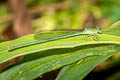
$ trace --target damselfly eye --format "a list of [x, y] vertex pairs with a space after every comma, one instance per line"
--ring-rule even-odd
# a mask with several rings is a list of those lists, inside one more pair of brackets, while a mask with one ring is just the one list
[[103, 33], [102, 32], [101, 28], [99, 28], [98, 31], [99, 34]]
[[101, 30], [97, 32], [100, 34], [103, 32]]

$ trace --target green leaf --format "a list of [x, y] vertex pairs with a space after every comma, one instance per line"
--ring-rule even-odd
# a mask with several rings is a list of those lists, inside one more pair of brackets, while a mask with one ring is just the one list
[[104, 56], [96, 56], [88, 57], [84, 59], [79, 63], [80, 62], [76, 63], [75, 63], [71, 65], [64, 67], [60, 72], [57, 78], [55, 79], [58, 80], [81, 80], [92, 70], [93, 70], [96, 65], [110, 57], [112, 55], [108, 55]]
[[[55, 70], [62, 67], [63, 66], [68, 65], [74, 63], [75, 63], [81, 59], [91, 56], [100, 56], [104, 55], [102, 56], [110, 55], [117, 52], [119, 50], [119, 46], [113, 45], [103, 45], [99, 46], [101, 45], [95, 45], [97, 46], [93, 45], [94, 46], [88, 45], [90, 46], [84, 46], [72, 48], [68, 49], [73, 51], [73, 52], [56, 55], [47, 56], [42, 58], [36, 59], [31, 60], [24, 63], [22, 63], [18, 65], [7, 70], [6, 70], [0, 74], [0, 80], [20, 80], [22, 79], [27, 80], [31, 80], [37, 77], [38, 77], [43, 74], [50, 71]], [[42, 52], [44, 53], [40, 53], [43, 54], [46, 52]], [[41, 55], [39, 54], [35, 56]], [[114, 46], [115, 48], [113, 51]], [[60, 49], [57, 50], [61, 51]], [[48, 55], [50, 52], [47, 53]], [[64, 48], [63, 51], [65, 50]], [[10, 74], [7, 73], [12, 73]], [[79, 51], [76, 51], [77, 50]], [[109, 51], [106, 51], [107, 50]]]
[[[82, 78], [86, 75], [94, 68], [96, 64], [100, 63], [101, 61], [106, 59], [116, 53], [120, 51], [120, 37], [115, 34], [113, 35], [108, 33], [108, 34], [104, 32], [106, 34], [98, 34], [99, 38], [97, 41], [93, 39], [93, 36], [87, 38], [89, 39], [85, 40], [85, 35], [81, 35], [73, 37], [51, 41], [44, 43], [33, 45], [17, 49], [12, 51], [8, 51], [8, 47], [13, 46], [20, 45], [31, 42], [38, 41], [34, 39], [34, 35], [29, 35], [15, 40], [2, 43], [0, 43], [0, 63], [3, 63], [9, 60], [19, 56], [25, 55], [25, 57], [22, 61], [21, 63], [15, 65], [11, 68], [9, 68], [0, 73], [0, 80], [24, 80], [22, 79], [29, 80], [34, 79], [44, 74], [45, 73], [55, 70], [67, 65], [74, 64], [82, 59], [85, 59], [86, 62], [87, 57], [98, 56], [103, 56], [97, 61], [98, 58], [94, 58], [94, 61], [92, 58], [91, 62], [89, 59], [88, 64], [93, 67], [83, 67], [89, 71], [84, 74], [80, 74], [84, 72], [84, 71], [80, 73], [76, 73], [75, 75], [81, 75], [81, 79]], [[76, 66], [76, 69], [79, 69], [80, 66], [84, 66], [84, 63], [83, 65], [79, 65], [78, 68]], [[110, 29], [108, 29], [108, 32], [113, 31]], [[117, 26], [115, 28], [115, 25], [113, 29], [115, 29]], [[90, 65], [89, 63], [94, 63]], [[11, 74], [8, 74], [9, 73]]]
[[95, 41], [91, 38], [87, 39], [89, 40], [84, 40], [85, 38], [85, 36], [77, 36], [69, 38], [57, 40], [56, 41], [52, 41], [45, 43], [34, 45], [18, 49], [14, 51], [8, 52], [8, 47], [13, 46], [19, 45], [32, 42], [36, 41], [38, 41], [34, 39], [34, 35], [30, 35], [22, 37], [18, 39], [12, 41], [8, 41], [6, 42], [0, 43], [0, 63], [2, 63], [16, 57], [23, 55], [30, 54], [32, 53], [41, 51], [50, 49], [59, 48], [63, 48], [72, 47], [70, 48], [81, 45], [94, 44], [109, 43], [107, 44], [111, 43], [115, 43], [115, 44], [119, 42], [117, 41], [120, 41], [119, 37], [115, 36], [117, 37], [110, 35], [103, 35], [106, 34], [111, 34], [120, 36], [119, 35], [119, 30], [118, 32], [119, 28], [120, 22], [118, 22], [114, 24], [107, 29], [103, 32], [104, 34], [99, 35], [100, 39], [100, 41]]
[[[93, 40], [93, 37], [89, 37], [86, 41], [85, 39], [85, 35], [82, 35], [69, 38], [57, 40], [44, 43], [40, 44], [34, 45], [29, 46], [14, 50], [9, 52], [8, 49], [6, 49], [7, 45], [5, 47], [4, 45], [6, 44], [10, 45], [11, 43], [11, 46], [14, 46], [21, 43], [26, 43], [34, 41], [32, 36], [32, 35], [24, 37], [14, 41], [3, 43], [0, 44], [0, 46], [4, 46], [2, 49], [6, 50], [5, 51], [0, 52], [0, 63], [2, 63], [9, 60], [19, 56], [25, 55], [33, 53], [42, 51], [51, 49], [60, 48], [72, 48], [76, 46], [88, 45], [93, 44], [115, 44], [119, 45], [120, 43], [120, 37], [109, 35], [101, 34], [97, 35], [101, 38], [97, 41]], [[31, 36], [32, 38], [30, 38]]]
[[[81, 61], [83, 62], [79, 64], [75, 64], [69, 65], [63, 68], [60, 72], [56, 79], [57, 80], [82, 80], [95, 66], [102, 61], [106, 60], [106, 59], [111, 56], [113, 55], [110, 55], [106, 56], [98, 56], [101, 58], [94, 59], [95, 56], [94, 55], [92, 60], [92, 56], [90, 60], [89, 58], [87, 62]], [[116, 23], [112, 25], [108, 28], [106, 30], [105, 29], [103, 33], [105, 34], [109, 34], [113, 35], [120, 36], [119, 34], [120, 32], [119, 33], [120, 27], [120, 21], [118, 22], [116, 22]], [[105, 54], [104, 52], [103, 54]]]
[[119, 21], [115, 23], [103, 31], [103, 34], [108, 34], [118, 36], [120, 36], [120, 21]]

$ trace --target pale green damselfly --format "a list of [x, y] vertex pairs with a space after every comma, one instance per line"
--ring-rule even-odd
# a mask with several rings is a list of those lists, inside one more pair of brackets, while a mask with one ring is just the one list
[[[39, 38], [41, 40], [33, 42], [19, 45], [16, 46], [12, 46], [8, 48], [8, 51], [12, 51], [16, 49], [24, 47], [33, 45], [43, 43], [50, 41], [56, 40], [60, 39], [67, 38], [80, 35], [87, 35], [87, 37], [92, 36], [94, 36], [94, 40], [95, 38], [98, 39], [98, 38], [97, 34], [101, 34], [102, 32], [101, 28], [97, 28], [97, 30], [95, 31], [87, 30], [86, 28], [83, 32], [73, 31], [54, 31], [50, 32], [52, 31], [47, 32], [43, 32], [37, 33], [36, 32], [35, 39]], [[49, 35], [51, 36], [48, 36]]]

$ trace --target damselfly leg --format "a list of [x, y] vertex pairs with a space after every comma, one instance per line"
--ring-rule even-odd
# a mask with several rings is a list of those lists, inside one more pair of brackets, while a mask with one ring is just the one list
[[93, 40], [98, 41], [100, 38], [97, 33], [93, 33], [95, 34], [89, 34], [85, 35], [85, 40], [86, 40], [90, 37], [94, 38], [93, 39]]
[[97, 35], [99, 34], [94, 34], [93, 38], [96, 42], [97, 41], [101, 38]]

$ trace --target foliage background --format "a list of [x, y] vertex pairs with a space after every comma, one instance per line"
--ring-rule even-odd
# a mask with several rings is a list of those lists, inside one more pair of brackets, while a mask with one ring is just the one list
[[[36, 13], [32, 15], [32, 26], [34, 30], [35, 31], [42, 30], [46, 30], [63, 29], [84, 29], [85, 27], [94, 28], [97, 26], [101, 26], [104, 30], [106, 28], [115, 22], [119, 21], [120, 19], [120, 13], [119, 15], [120, 7], [120, 0], [27, 0], [27, 2], [29, 9], [31, 12], [35, 12]], [[2, 37], [2, 32], [9, 24], [10, 20], [9, 18], [11, 13], [8, 8], [7, 2], [1, 2], [0, 5], [0, 42], [2, 42], [4, 41]], [[104, 73], [104, 69], [106, 71], [117, 68], [115, 68], [120, 66], [119, 65], [120, 59], [119, 61], [120, 55], [118, 54], [117, 54], [105, 62], [99, 65], [105, 66], [103, 69], [101, 66], [97, 68], [87, 77], [91, 77], [91, 75], [96, 73], [96, 72], [100, 73]], [[107, 80], [119, 80], [119, 73], [120, 75], [119, 67], [118, 69], [118, 71], [111, 71], [111, 73], [112, 73], [110, 77], [108, 75]], [[58, 3], [62, 3], [61, 5], [61, 7], [57, 9], [54, 6], [52, 9], [48, 9], [49, 7], [46, 8], [48, 10], [41, 12], [37, 12], [39, 8], [40, 7], [44, 8], [44, 7], [49, 6], [51, 6]], [[70, 4], [66, 7], [65, 8], [63, 7], [62, 6], [66, 6], [63, 3], [68, 3]]]

